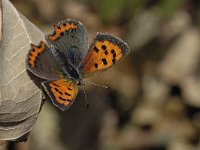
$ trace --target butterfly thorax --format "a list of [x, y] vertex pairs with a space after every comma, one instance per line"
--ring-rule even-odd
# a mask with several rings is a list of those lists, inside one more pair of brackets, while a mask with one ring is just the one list
[[62, 67], [63, 74], [64, 76], [64, 78], [68, 78], [69, 80], [69, 78], [73, 80], [78, 84], [80, 84], [82, 82], [82, 78], [80, 77], [79, 70], [77, 70], [72, 64], [68, 64]]
[[82, 82], [82, 78], [80, 78], [80, 74], [78, 69], [76, 69], [76, 68], [69, 60], [61, 50], [56, 47], [52, 45], [51, 46], [51, 51], [54, 57], [55, 61], [60, 68], [62, 76], [66, 79], [70, 79], [74, 80], [77, 84]]

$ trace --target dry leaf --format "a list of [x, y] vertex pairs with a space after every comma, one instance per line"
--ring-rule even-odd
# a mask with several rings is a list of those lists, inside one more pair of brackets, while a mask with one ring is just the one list
[[21, 14], [20, 14], [8, 0], [2, 0], [3, 12], [3, 22], [2, 24], [3, 28], [2, 41], [0, 49], [0, 76], [1, 74], [0, 83], [0, 140], [16, 140], [19, 138], [24, 137], [25, 139], [28, 134], [32, 129], [35, 122], [37, 118], [41, 107], [42, 95], [40, 91], [36, 85], [32, 81], [28, 75], [26, 69], [25, 65], [25, 61], [28, 51], [30, 48], [30, 43], [39, 43], [39, 41], [44, 39], [44, 34]]
[[0, 42], [1, 44], [2, 34], [2, 0], [0, 0]]

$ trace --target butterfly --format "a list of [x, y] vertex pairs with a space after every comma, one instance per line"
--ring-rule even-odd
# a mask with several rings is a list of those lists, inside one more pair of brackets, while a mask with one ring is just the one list
[[78, 91], [78, 86], [83, 84], [83, 79], [91, 76], [97, 73], [104, 71], [113, 66], [122, 60], [128, 54], [130, 50], [128, 46], [125, 42], [118, 38], [110, 34], [104, 33], [97, 33], [97, 34], [90, 46], [88, 46], [88, 42], [87, 33], [84, 25], [80, 22], [74, 19], [68, 19], [59, 22], [55, 25], [53, 25], [54, 31], [53, 33], [46, 36], [46, 42], [42, 41], [37, 45], [31, 44], [31, 48], [27, 56], [26, 65], [28, 70], [35, 75], [45, 80], [41, 84], [55, 106], [63, 111], [68, 109], [73, 103], [77, 95]]

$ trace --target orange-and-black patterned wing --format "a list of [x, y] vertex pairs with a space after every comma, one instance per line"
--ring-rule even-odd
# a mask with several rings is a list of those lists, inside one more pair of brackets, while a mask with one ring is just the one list
[[49, 80], [56, 80], [60, 78], [61, 71], [59, 66], [54, 62], [54, 58], [50, 50], [47, 46], [44, 41], [42, 41], [37, 45], [31, 44], [31, 48], [29, 52], [28, 53], [26, 63], [27, 69], [33, 73], [35, 75], [41, 78]]
[[62, 51], [65, 55], [66, 59], [67, 59], [74, 65], [72, 66], [78, 67], [83, 60], [88, 50], [88, 43], [86, 30], [83, 24], [80, 22], [74, 19], [67, 19], [67, 20], [59, 22], [58, 24], [54, 25], [53, 24], [54, 32], [54, 33], [47, 36], [46, 39], [48, 42], [50, 46], [51, 44], [55, 46]]
[[43, 85], [45, 90], [51, 99], [54, 105], [59, 108], [63, 111], [68, 109], [71, 106], [75, 99], [77, 95], [78, 90], [76, 85], [73, 81], [69, 80], [61, 79], [60, 80], [52, 81], [46, 81], [41, 84]]
[[89, 50], [83, 62], [80, 71], [82, 68], [82, 75], [83, 77], [87, 77], [93, 74], [98, 72], [103, 71], [111, 67], [121, 61], [129, 52], [130, 51], [128, 45], [120, 39], [109, 34], [98, 33], [94, 41], [90, 46]]

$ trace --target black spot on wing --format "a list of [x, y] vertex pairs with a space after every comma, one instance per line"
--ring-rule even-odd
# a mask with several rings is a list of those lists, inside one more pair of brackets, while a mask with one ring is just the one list
[[65, 99], [59, 96], [59, 99], [65, 101]]
[[57, 84], [53, 83], [52, 83], [54, 86], [59, 87]]
[[59, 91], [56, 87], [55, 90], [56, 92], [60, 92]]
[[101, 48], [104, 50], [106, 50], [106, 45], [102, 45]]
[[70, 96], [72, 95], [70, 94], [66, 92], [65, 91], [65, 95]]
[[72, 101], [68, 99], [66, 100], [71, 103]]
[[95, 64], [95, 68], [98, 68], [98, 64]]
[[113, 53], [113, 57], [115, 58], [116, 57], [116, 53]]
[[95, 45], [94, 49], [96, 53], [97, 52], [98, 54], [99, 50]]
[[108, 51], [106, 49], [104, 53], [106, 54], [104, 55], [108, 55]]
[[116, 59], [114, 57], [112, 60], [113, 64], [117, 63], [116, 62]]
[[108, 64], [106, 59], [104, 58], [103, 57], [102, 61], [104, 65], [107, 65]]
[[115, 53], [115, 50], [112, 49], [111, 52], [112, 54]]

